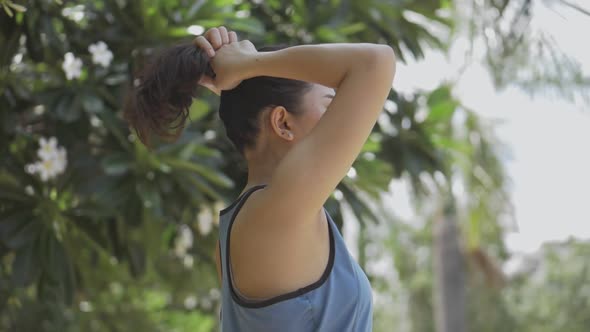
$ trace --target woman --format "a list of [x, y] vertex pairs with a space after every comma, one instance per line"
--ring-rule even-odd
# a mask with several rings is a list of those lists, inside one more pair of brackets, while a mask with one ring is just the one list
[[370, 284], [363, 271], [350, 255], [336, 226], [323, 205], [355, 160], [376, 121], [390, 90], [395, 71], [395, 56], [390, 46], [365, 43], [306, 45], [257, 51], [250, 41], [238, 41], [235, 33], [221, 27], [212, 29], [196, 40], [197, 46], [180, 45], [164, 53], [140, 75], [126, 107], [126, 117], [144, 143], [149, 144], [149, 131], [164, 136], [176, 136], [168, 131], [174, 122], [183, 124], [198, 83], [221, 95], [219, 112], [229, 138], [248, 163], [248, 179], [245, 188], [236, 200], [220, 212], [219, 246], [216, 256], [222, 292], [221, 325], [224, 331], [372, 331], [372, 297]]

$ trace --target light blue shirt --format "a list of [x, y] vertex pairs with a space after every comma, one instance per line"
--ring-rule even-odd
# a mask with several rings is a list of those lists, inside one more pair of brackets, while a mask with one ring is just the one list
[[219, 235], [222, 270], [221, 332], [230, 332], [252, 331], [261, 332], [269, 331], [291, 332], [317, 331], [326, 332], [365, 332], [372, 331], [372, 295], [370, 283], [365, 273], [350, 254], [336, 225], [324, 207], [329, 226], [330, 242], [329, 261], [323, 274], [319, 280], [303, 288], [265, 300], [252, 301], [238, 294], [232, 286], [227, 257], [229, 233], [237, 213], [252, 192], [267, 186], [262, 184], [250, 188], [228, 207], [220, 211], [220, 220]]

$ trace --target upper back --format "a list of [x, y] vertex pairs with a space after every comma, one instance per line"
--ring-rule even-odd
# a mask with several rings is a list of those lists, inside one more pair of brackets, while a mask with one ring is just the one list
[[319, 279], [299, 289], [262, 300], [252, 300], [241, 296], [234, 288], [231, 278], [229, 249], [231, 232], [235, 217], [250, 195], [266, 185], [259, 185], [249, 189], [232, 204], [220, 212], [219, 238], [222, 273], [222, 304], [221, 319], [222, 331], [367, 331], [371, 331], [372, 323], [372, 297], [369, 281], [360, 267], [349, 254], [339, 231], [327, 211], [324, 208], [329, 234], [329, 258], [324, 270]]

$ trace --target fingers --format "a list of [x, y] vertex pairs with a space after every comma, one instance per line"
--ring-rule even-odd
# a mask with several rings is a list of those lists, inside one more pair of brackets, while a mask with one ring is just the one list
[[239, 41], [236, 32], [232, 31], [228, 32], [227, 27], [221, 26], [218, 28], [211, 28], [203, 35], [195, 38], [194, 42], [197, 46], [206, 51], [211, 58], [215, 55], [215, 51], [222, 47], [223, 45]]
[[218, 29], [219, 32], [221, 37], [222, 44], [228, 44], [229, 42], [228, 31], [224, 26], [220, 26]]
[[221, 34], [218, 28], [210, 28], [205, 34], [205, 36], [209, 41], [215, 50], [219, 49], [223, 44], [221, 37]]
[[230, 43], [234, 42], [238, 42], [238, 38], [236, 32], [232, 31], [231, 30], [228, 34], [229, 40]]
[[215, 51], [213, 47], [209, 42], [204, 36], [199, 36], [195, 38], [194, 43], [195, 43], [197, 47], [206, 51], [209, 56], [212, 57], [215, 55]]

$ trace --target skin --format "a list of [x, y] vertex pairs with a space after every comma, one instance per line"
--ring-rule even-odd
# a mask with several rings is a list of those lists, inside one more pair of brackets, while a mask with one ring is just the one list
[[[256, 76], [271, 76], [317, 83], [313, 90], [303, 97], [306, 112], [299, 116], [290, 114], [280, 106], [263, 112], [260, 118], [261, 128], [255, 148], [245, 153], [249, 167], [248, 182], [243, 192], [255, 185], [265, 183], [266, 187], [253, 193], [237, 213], [232, 227], [230, 251], [232, 271], [235, 279], [234, 287], [247, 297], [262, 299], [284, 294], [306, 286], [318, 280], [326, 268], [329, 251], [328, 226], [323, 205], [354, 162], [383, 108], [383, 104], [390, 90], [395, 72], [395, 56], [390, 46], [366, 43], [340, 44], [301, 45], [271, 52], [257, 52], [251, 42], [245, 40], [222, 45], [211, 60], [211, 65], [217, 76], [210, 84], [220, 90], [231, 89], [244, 79]], [[321, 105], [328, 88], [338, 92], [328, 105]], [[217, 253], [218, 273], [222, 269]]]
[[[335, 94], [335, 90], [320, 84], [312, 83], [313, 87], [302, 96], [300, 105], [302, 112], [298, 114], [290, 113], [283, 107], [279, 106], [265, 110], [260, 114], [260, 131], [254, 149], [246, 149], [245, 154], [248, 166], [248, 183], [256, 184], [269, 182], [272, 172], [276, 166], [293, 145], [309, 134], [326, 111]], [[318, 214], [317, 219], [318, 231], [315, 243], [321, 247], [318, 254], [306, 259], [315, 263], [308, 267], [310, 278], [300, 281], [309, 284], [319, 277], [324, 270], [329, 258], [329, 242], [326, 215]], [[221, 286], [221, 261], [218, 242], [215, 256], [219, 282]], [[261, 298], [273, 296], [272, 294], [264, 296], [257, 292], [248, 296], [252, 298]], [[248, 290], [235, 286], [243, 294], [249, 294]], [[236, 269], [232, 266], [234, 277], [237, 282]], [[245, 186], [244, 191], [252, 186], [251, 184]], [[235, 257], [232, 257], [232, 262], [236, 261]]]
[[312, 130], [325, 112], [335, 94], [334, 89], [318, 84], [313, 84], [313, 88], [302, 96], [301, 106], [304, 111], [299, 115], [291, 113], [281, 106], [266, 110], [261, 113], [261, 130], [257, 139], [255, 149], [245, 151], [245, 155], [248, 165], [248, 182], [247, 189], [256, 184], [270, 182], [273, 171], [289, 150]]

